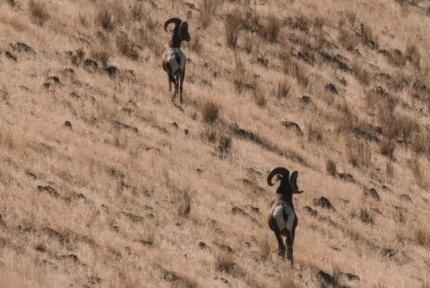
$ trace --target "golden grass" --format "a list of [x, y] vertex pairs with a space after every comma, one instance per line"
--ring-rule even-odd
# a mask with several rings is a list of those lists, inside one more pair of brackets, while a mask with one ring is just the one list
[[[309, 1], [223, 1], [209, 17], [208, 26], [202, 30], [201, 1], [78, 1], [33, 1], [42, 5], [49, 16], [41, 25], [26, 1], [0, 2], [0, 78], [4, 80], [0, 85], [0, 287], [138, 287], [143, 283], [149, 287], [322, 287], [317, 275], [320, 270], [329, 271], [338, 280], [346, 273], [357, 274], [361, 280], [344, 285], [354, 287], [425, 287], [429, 231], [426, 225], [428, 200], [428, 106], [426, 84], [430, 44], [424, 28], [430, 25], [424, 9], [408, 5], [403, 8], [393, 2]], [[266, 185], [267, 172], [278, 165], [300, 172], [299, 183], [305, 193], [295, 196], [295, 207], [299, 219], [294, 250], [296, 263], [294, 268], [277, 256], [277, 243], [266, 222], [270, 201], [276, 188]], [[188, 20], [193, 41], [182, 46], [188, 58], [184, 105], [171, 104], [165, 72], [161, 69], [161, 56], [171, 36], [163, 31], [163, 22], [170, 16]], [[96, 60], [101, 68], [112, 65], [120, 69], [119, 77], [112, 79], [101, 69], [85, 69], [85, 59]], [[336, 211], [314, 206], [314, 199], [323, 196], [330, 200]], [[293, 133], [282, 124], [290, 120], [300, 125], [305, 137]], [[400, 65], [393, 64], [388, 54], [396, 48], [401, 52]], [[328, 95], [324, 89], [329, 82], [337, 87], [338, 95]], [[353, 128], [373, 133], [377, 139], [367, 139]], [[57, 76], [60, 83], [48, 87], [44, 83], [53, 79]], [[380, 201], [368, 195], [372, 187], [380, 196]], [[352, 71], [344, 71], [337, 59], [343, 61]], [[211, 102], [219, 107], [205, 109], [205, 104]], [[33, 52], [25, 52], [25, 47], [22, 42], [32, 47]], [[369, 41], [377, 42], [376, 50]]]

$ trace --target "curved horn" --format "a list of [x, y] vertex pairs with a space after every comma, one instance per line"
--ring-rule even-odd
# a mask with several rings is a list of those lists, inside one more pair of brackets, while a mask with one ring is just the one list
[[268, 174], [267, 182], [269, 186], [273, 186], [275, 184], [271, 182], [273, 181], [272, 180], [275, 175], [280, 175], [284, 178], [289, 179], [289, 175], [290, 173], [288, 169], [282, 167], [278, 167], [274, 169], [273, 169], [269, 175]]
[[164, 25], [164, 29], [167, 33], [167, 28], [169, 24], [174, 23], [178, 26], [180, 23], [181, 25], [182, 20], [181, 20], [178, 18], [171, 18], [167, 20]]

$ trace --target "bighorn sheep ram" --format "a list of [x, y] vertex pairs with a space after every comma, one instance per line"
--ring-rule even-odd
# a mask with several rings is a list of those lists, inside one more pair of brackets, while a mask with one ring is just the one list
[[280, 180], [280, 184], [276, 192], [276, 196], [272, 204], [271, 210], [268, 221], [269, 226], [274, 232], [278, 242], [278, 254], [283, 257], [285, 257], [285, 252], [286, 248], [282, 236], [286, 236], [287, 249], [287, 258], [291, 261], [291, 265], [294, 265], [293, 252], [293, 246], [295, 234], [295, 230], [298, 223], [297, 215], [296, 215], [293, 203], [293, 194], [299, 194], [304, 192], [299, 190], [297, 183], [298, 171], [291, 172], [291, 176], [288, 169], [281, 167], [279, 167], [272, 170], [267, 179], [268, 186], [273, 186], [274, 184], [271, 180], [276, 176]]
[[169, 46], [165, 51], [163, 55], [162, 65], [164, 70], [167, 72], [169, 84], [169, 91], [171, 91], [171, 83], [173, 82], [175, 86], [174, 92], [172, 96], [172, 101], [174, 101], [179, 89], [180, 97], [180, 101], [182, 104], [183, 82], [185, 77], [186, 57], [180, 48], [182, 41], [190, 41], [191, 38], [188, 31], [188, 23], [178, 18], [169, 18], [164, 25], [164, 29], [167, 33], [167, 27], [171, 24], [176, 24], [172, 32], [172, 38], [169, 44]]

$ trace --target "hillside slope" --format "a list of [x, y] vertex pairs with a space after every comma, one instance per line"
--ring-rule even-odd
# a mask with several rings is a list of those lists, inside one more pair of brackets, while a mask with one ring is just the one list
[[[3, 0], [0, 7], [0, 287], [430, 287], [430, 195], [429, 191], [430, 121], [430, 6], [427, 1], [323, 1], [188, 1], [95, 1], [78, 0], [48, 1]], [[274, 190], [266, 185], [266, 176], [276, 165], [299, 171], [299, 185], [306, 193], [294, 197], [299, 221], [296, 235], [294, 268], [278, 257], [275, 238], [265, 222]], [[164, 21], [173, 15], [189, 21], [192, 41], [182, 47], [189, 58], [183, 104], [172, 103], [165, 73], [161, 67], [161, 54], [170, 37], [163, 30]]]

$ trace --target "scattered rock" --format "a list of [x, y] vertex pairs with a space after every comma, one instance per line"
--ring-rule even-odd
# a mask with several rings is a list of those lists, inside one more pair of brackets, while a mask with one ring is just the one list
[[319, 279], [321, 284], [321, 288], [336, 287], [337, 287], [337, 282], [335, 277], [323, 271], [319, 271], [318, 274]]
[[55, 76], [51, 76], [49, 77], [48, 77], [43, 85], [46, 89], [48, 89], [55, 86], [61, 85], [61, 81], [60, 81], [59, 77]]
[[5, 222], [4, 221], [2, 214], [0, 214], [0, 227], [2, 227], [6, 226]]
[[374, 133], [368, 132], [356, 127], [357, 128], [353, 128], [353, 132], [356, 137], [361, 138], [365, 140], [366, 140], [379, 143], [379, 139], [375, 134], [377, 133]]
[[45, 253], [47, 249], [46, 250], [46, 246], [42, 244], [37, 244], [39, 245], [36, 245], [35, 249], [36, 251], [41, 253]]
[[48, 185], [44, 186], [41, 185], [37, 186], [37, 188], [39, 192], [45, 192], [52, 196], [57, 197], [59, 197], [59, 193], [52, 187]]
[[397, 253], [394, 249], [390, 248], [385, 248], [382, 250], [382, 254], [384, 257], [393, 258]]
[[242, 209], [236, 206], [232, 208], [232, 213], [235, 215], [247, 215], [247, 213]]
[[380, 201], [380, 197], [377, 191], [375, 190], [377, 189], [372, 188], [366, 191], [366, 195], [370, 196], [374, 199], [378, 201]]
[[122, 129], [131, 131], [135, 133], [138, 133], [138, 128], [131, 126], [127, 124], [123, 123], [119, 121], [113, 121], [113, 123], [114, 127], [118, 129]]
[[305, 96], [302, 96], [300, 100], [301, 100], [302, 103], [306, 104], [310, 104], [312, 102], [312, 98], [309, 96], [303, 95]]
[[15, 52], [19, 52], [19, 53], [23, 52], [25, 53], [29, 53], [33, 51], [31, 47], [30, 46], [26, 44], [21, 42], [18, 42], [14, 44], [10, 44], [10, 45]]
[[404, 201], [406, 201], [411, 202], [412, 200], [410, 196], [406, 194], [401, 194], [399, 198]]
[[360, 212], [360, 219], [363, 223], [368, 224], [374, 225], [375, 224], [373, 216], [365, 209], [362, 209]]
[[72, 125], [70, 121], [66, 121], [65, 120], [64, 125], [66, 128], [72, 129]]
[[116, 77], [119, 73], [119, 69], [117, 67], [113, 66], [108, 66], [110, 67], [106, 67], [104, 70], [109, 76], [109, 77], [113, 79], [113, 78], [117, 78]]
[[335, 210], [330, 201], [325, 197], [319, 197], [321, 198], [316, 198], [313, 200], [313, 204], [320, 207], [331, 210]]
[[338, 94], [338, 92], [336, 86], [332, 83], [330, 83], [325, 86], [326, 91], [330, 92], [334, 94]]
[[345, 181], [350, 182], [354, 182], [354, 179], [352, 175], [347, 173], [338, 173], [339, 178]]
[[141, 240], [140, 243], [144, 246], [149, 247], [153, 245], [153, 241], [151, 240]]
[[314, 217], [316, 217], [318, 215], [318, 211], [313, 209], [313, 208], [309, 206], [305, 206], [304, 209], [307, 213], [308, 211], [308, 214]]
[[282, 125], [288, 129], [295, 131], [298, 134], [303, 136], [303, 132], [299, 125], [297, 123], [290, 121], [284, 121], [283, 120]]
[[6, 51], [5, 54], [6, 57], [11, 60], [15, 62], [17, 62], [17, 56], [16, 56], [10, 52], [8, 51]]
[[204, 242], [200, 241], [198, 245], [199, 245], [199, 248], [204, 249], [208, 248], [207, 244]]
[[86, 59], [84, 62], [84, 70], [85, 68], [88, 72], [93, 73], [97, 71], [99, 67], [98, 63], [90, 59]]

